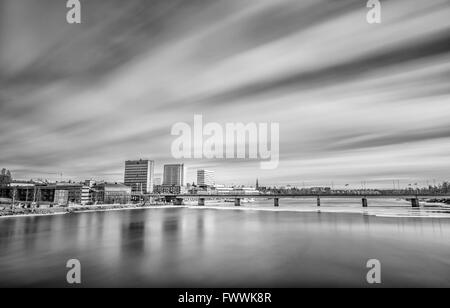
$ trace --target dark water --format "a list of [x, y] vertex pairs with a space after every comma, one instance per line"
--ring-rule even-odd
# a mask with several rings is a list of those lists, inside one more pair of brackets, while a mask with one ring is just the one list
[[375, 258], [381, 261], [382, 286], [423, 286], [450, 287], [450, 219], [442, 218], [379, 217], [362, 214], [267, 211], [253, 211], [222, 209], [157, 208], [153, 209], [85, 213], [53, 216], [6, 218], [0, 219], [0, 287], [19, 286], [66, 286], [66, 262], [70, 259], [79, 259], [82, 267], [82, 286], [143, 287], [237, 287], [366, 286], [367, 260]]

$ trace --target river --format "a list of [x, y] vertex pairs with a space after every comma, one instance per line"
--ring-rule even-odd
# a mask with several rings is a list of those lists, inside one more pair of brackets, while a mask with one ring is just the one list
[[67, 260], [76, 259], [81, 262], [81, 287], [367, 287], [372, 287], [366, 281], [367, 268], [366, 263], [370, 258], [381, 261], [382, 287], [450, 287], [450, 214], [446, 208], [411, 209], [407, 202], [391, 200], [369, 200], [369, 209], [362, 209], [358, 200], [324, 200], [322, 207], [318, 208], [305, 201], [281, 199], [279, 209], [273, 208], [271, 200], [245, 204], [240, 208], [229, 205], [199, 207], [158, 207], [146, 209], [77, 213], [62, 215], [0, 218], [0, 287], [66, 287]]

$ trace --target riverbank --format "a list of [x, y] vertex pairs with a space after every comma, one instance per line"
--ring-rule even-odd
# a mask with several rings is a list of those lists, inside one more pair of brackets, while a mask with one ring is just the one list
[[450, 199], [446, 198], [441, 198], [443, 199], [431, 199], [425, 200], [426, 203], [435, 204], [441, 204], [450, 205]]
[[107, 211], [121, 211], [143, 209], [154, 209], [181, 208], [203, 210], [209, 209], [218, 210], [236, 210], [243, 211], [284, 212], [307, 213], [353, 214], [391, 218], [439, 218], [450, 219], [450, 207], [444, 205], [422, 203], [420, 208], [411, 208], [407, 202], [396, 200], [392, 200], [388, 202], [385, 200], [373, 200], [372, 206], [365, 208], [360, 206], [359, 202], [348, 200], [344, 203], [341, 201], [328, 204], [318, 207], [314, 205], [302, 203], [298, 200], [285, 201], [281, 207], [273, 207], [272, 200], [257, 203], [245, 205], [238, 207], [225, 203], [218, 203], [201, 206], [191, 204], [179, 205], [165, 204], [161, 203], [155, 204], [132, 204], [122, 205], [118, 204], [106, 205], [79, 206], [47, 208], [4, 210], [0, 210], [0, 218], [60, 215], [75, 213], [104, 212]]
[[112, 211], [110, 210], [114, 210], [139, 209], [152, 207], [163, 206], [161, 204], [143, 205], [132, 204], [122, 205], [115, 204], [111, 205], [100, 205], [84, 206], [64, 207], [42, 208], [36, 208], [32, 209], [28, 208], [19, 208], [11, 209], [7, 208], [2, 210], [0, 208], [0, 218], [5, 217], [39, 216], [56, 215], [75, 213], [78, 212]]

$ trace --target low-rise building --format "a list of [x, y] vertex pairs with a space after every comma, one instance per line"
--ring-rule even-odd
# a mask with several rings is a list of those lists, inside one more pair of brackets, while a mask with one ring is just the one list
[[186, 188], [185, 186], [175, 185], [156, 185], [154, 188], [154, 193], [159, 194], [185, 194], [186, 192]]
[[254, 188], [252, 187], [228, 187], [221, 185], [217, 185], [214, 189], [213, 194], [214, 192], [221, 195], [234, 195], [238, 194], [247, 195], [251, 195], [260, 194], [260, 192]]
[[68, 203], [77, 204], [81, 204], [81, 199], [83, 185], [79, 183], [57, 183], [56, 186], [56, 190], [64, 190], [68, 192]]
[[68, 204], [68, 191], [66, 190], [55, 190], [54, 197], [54, 204], [60, 206], [67, 206]]
[[131, 199], [131, 191], [132, 191], [131, 187], [127, 186], [123, 184], [115, 183], [101, 183], [93, 186], [93, 202], [97, 204], [125, 204], [130, 203]]
[[81, 204], [84, 205], [92, 204], [92, 191], [90, 186], [85, 186], [84, 184], [81, 189]]

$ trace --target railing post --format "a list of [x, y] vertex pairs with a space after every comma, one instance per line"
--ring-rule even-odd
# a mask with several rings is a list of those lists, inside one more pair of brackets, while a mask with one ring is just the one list
[[198, 201], [198, 205], [200, 206], [204, 206], [205, 204], [205, 198], [199, 198]]
[[317, 196], [317, 206], [320, 207], [321, 205], [321, 201], [320, 196]]
[[279, 207], [279, 198], [274, 198], [274, 207]]
[[235, 198], [235, 206], [240, 206], [241, 204], [241, 199], [239, 198]]
[[420, 206], [419, 200], [416, 196], [416, 198], [411, 199], [411, 203], [413, 208], [421, 207]]

